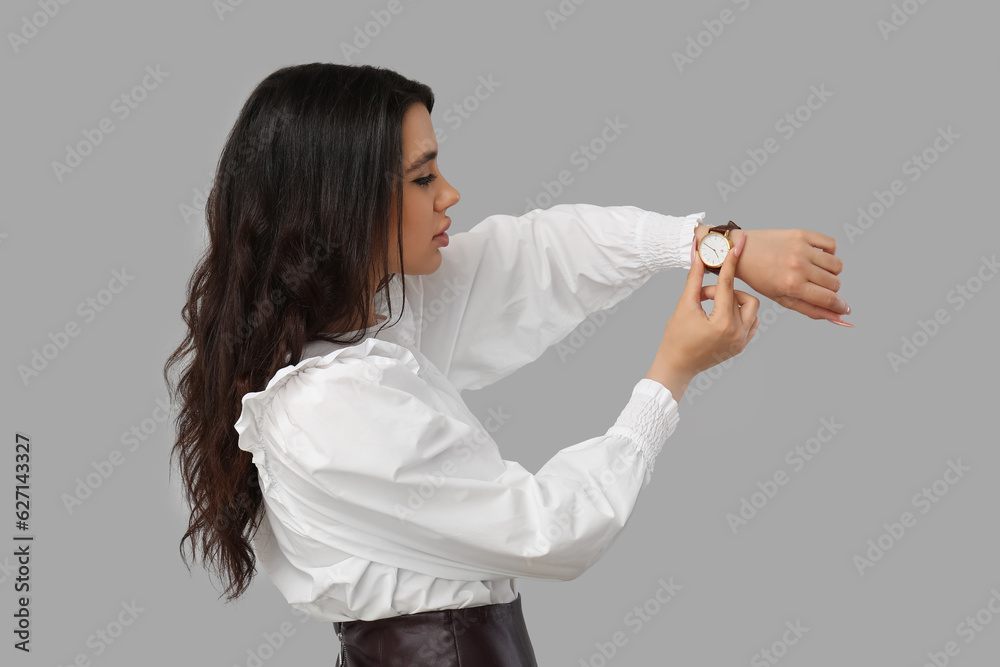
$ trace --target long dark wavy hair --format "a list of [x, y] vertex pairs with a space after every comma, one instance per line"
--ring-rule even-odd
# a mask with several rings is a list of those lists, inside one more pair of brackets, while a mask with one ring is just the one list
[[[373, 320], [376, 294], [388, 296], [390, 223], [394, 223], [402, 268], [402, 126], [404, 114], [414, 102], [433, 110], [432, 89], [386, 68], [316, 63], [281, 68], [263, 79], [250, 94], [224, 144], [206, 206], [209, 242], [187, 285], [187, 300], [181, 312], [188, 329], [182, 344], [168, 357], [163, 371], [172, 403], [180, 398], [171, 462], [177, 456], [191, 518], [180, 543], [181, 558], [191, 570], [184, 548], [187, 540], [194, 560], [200, 545], [204, 567], [221, 578], [229, 602], [245, 592], [257, 570], [252, 540], [263, 512], [262, 496], [251, 454], [239, 449], [236, 429], [244, 394], [262, 390], [280, 367], [300, 362], [303, 345], [313, 338], [354, 345], [364, 337], [364, 330], [345, 337], [325, 331], [334, 323], [349, 323], [335, 331], [350, 331]], [[171, 368], [186, 361], [175, 389], [170, 378]]]

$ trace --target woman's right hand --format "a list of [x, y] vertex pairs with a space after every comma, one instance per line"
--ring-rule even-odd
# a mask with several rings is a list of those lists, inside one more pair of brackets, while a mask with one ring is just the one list
[[[756, 314], [760, 303], [758, 298], [733, 288], [736, 266], [746, 240], [745, 234], [740, 236], [733, 249], [724, 260], [716, 285], [702, 286], [705, 270], [703, 262], [697, 258], [693, 242], [691, 266], [684, 289], [674, 312], [668, 321], [652, 367], [646, 377], [660, 382], [670, 390], [675, 400], [679, 400], [693, 376], [740, 353], [753, 337], [759, 324]], [[706, 300], [715, 301], [711, 314], [706, 314], [700, 303]]]

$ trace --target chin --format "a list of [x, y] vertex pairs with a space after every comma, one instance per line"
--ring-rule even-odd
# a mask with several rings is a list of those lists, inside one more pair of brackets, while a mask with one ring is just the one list
[[406, 274], [415, 275], [425, 275], [433, 273], [442, 265], [442, 255], [439, 247], [432, 256], [418, 266], [412, 268], [412, 270], [407, 270]]
[[430, 261], [429, 269], [426, 273], [432, 273], [436, 271], [441, 265], [443, 261], [443, 252], [441, 247], [437, 247], [434, 254], [434, 258]]

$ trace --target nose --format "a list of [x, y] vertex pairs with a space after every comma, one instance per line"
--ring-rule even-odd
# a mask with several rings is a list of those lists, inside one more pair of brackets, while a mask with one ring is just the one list
[[451, 185], [449, 181], [442, 176], [443, 179], [447, 187], [442, 190], [442, 198], [441, 196], [442, 207], [446, 209], [458, 203], [461, 197], [459, 192]]

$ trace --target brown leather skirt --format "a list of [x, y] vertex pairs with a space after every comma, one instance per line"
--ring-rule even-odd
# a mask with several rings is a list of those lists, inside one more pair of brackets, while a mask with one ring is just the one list
[[336, 667], [400, 667], [404, 666], [449, 667], [538, 667], [522, 613], [520, 593], [511, 603], [424, 612], [368, 621], [333, 622], [341, 644], [341, 649]]

